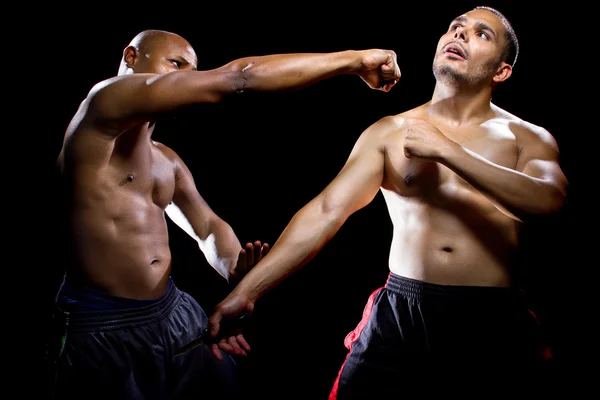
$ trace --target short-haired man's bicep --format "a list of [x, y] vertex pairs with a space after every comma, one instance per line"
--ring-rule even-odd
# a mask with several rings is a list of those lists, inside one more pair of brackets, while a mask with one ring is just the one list
[[369, 204], [376, 195], [380, 188], [383, 180], [384, 168], [384, 161], [383, 154], [379, 151], [375, 149], [369, 149], [352, 155], [344, 167], [337, 176], [326, 188], [322, 193], [323, 205], [326, 209], [338, 210], [346, 217]]
[[553, 185], [562, 192], [565, 192], [567, 187], [567, 179], [558, 162], [559, 161], [551, 160], [534, 159], [528, 161], [521, 172], [527, 175]]
[[541, 130], [541, 135], [530, 135], [520, 149], [517, 170], [529, 176], [560, 186], [566, 186], [566, 178], [560, 166], [559, 153], [558, 145], [552, 136], [546, 130]]

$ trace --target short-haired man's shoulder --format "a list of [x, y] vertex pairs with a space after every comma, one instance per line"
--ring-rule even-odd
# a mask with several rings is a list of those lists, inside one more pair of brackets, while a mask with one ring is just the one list
[[373, 142], [380, 142], [384, 141], [392, 135], [400, 131], [405, 127], [406, 119], [412, 117], [414, 113], [414, 110], [409, 110], [401, 113], [383, 116], [368, 127], [363, 133], [360, 140], [367, 140]]
[[399, 114], [389, 115], [382, 117], [371, 126], [381, 129], [397, 129], [401, 128], [404, 124], [406, 118], [410, 117], [409, 112], [404, 112]]
[[527, 137], [530, 139], [536, 139], [554, 147], [556, 147], [556, 141], [552, 134], [545, 128], [532, 122], [523, 119], [507, 111], [496, 106], [493, 106], [494, 111], [502, 118], [507, 121], [512, 132], [518, 137]]
[[421, 114], [421, 107], [417, 107], [412, 109], [404, 111], [398, 114], [388, 115], [381, 118], [373, 125], [387, 130], [397, 130], [402, 129], [405, 125], [407, 119], [414, 118], [419, 118]]
[[368, 128], [364, 130], [359, 139], [360, 142], [367, 141], [373, 143], [382, 141], [387, 137], [394, 132], [399, 130], [402, 126], [403, 118], [401, 118], [397, 115], [389, 115], [380, 118], [369, 126]]

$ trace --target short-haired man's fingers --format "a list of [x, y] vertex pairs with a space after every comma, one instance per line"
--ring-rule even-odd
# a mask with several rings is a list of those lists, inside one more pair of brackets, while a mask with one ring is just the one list
[[216, 343], [212, 343], [211, 346], [211, 351], [215, 358], [219, 360], [222, 360], [223, 358], [222, 354], [217, 344]]
[[216, 311], [209, 317], [209, 333], [212, 338], [215, 338], [219, 332], [220, 326], [221, 317], [220, 312]]
[[227, 338], [227, 343], [231, 346], [231, 350], [229, 351], [233, 354], [240, 355], [246, 355], [246, 353], [240, 346], [235, 336], [234, 336]]
[[242, 334], [238, 334], [236, 337], [236, 339], [241, 348], [246, 351], [250, 351], [251, 350], [250, 346]]
[[227, 352], [233, 352], [234, 349], [228, 341], [224, 338], [223, 338], [217, 342], [217, 345], [219, 349]]

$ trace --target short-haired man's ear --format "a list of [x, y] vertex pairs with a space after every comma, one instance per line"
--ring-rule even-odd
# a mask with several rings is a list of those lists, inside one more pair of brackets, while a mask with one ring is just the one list
[[496, 72], [493, 78], [493, 80], [496, 84], [504, 81], [508, 79], [512, 74], [512, 66], [505, 62], [502, 62]]
[[124, 49], [123, 54], [123, 59], [125, 63], [125, 64], [128, 68], [132, 68], [136, 61], [139, 53], [137, 49], [133, 46], [128, 46]]

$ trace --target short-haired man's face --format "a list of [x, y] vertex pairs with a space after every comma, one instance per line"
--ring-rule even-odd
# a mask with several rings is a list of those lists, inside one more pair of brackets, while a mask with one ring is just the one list
[[501, 20], [494, 14], [486, 10], [473, 10], [456, 18], [451, 22], [447, 32], [442, 35], [438, 43], [433, 64], [433, 68], [436, 79], [475, 83], [493, 76], [501, 62], [502, 51], [506, 43], [506, 29]]

